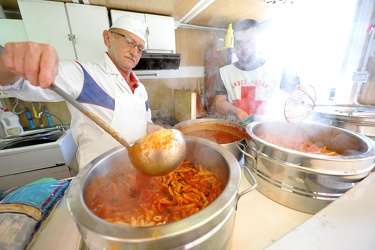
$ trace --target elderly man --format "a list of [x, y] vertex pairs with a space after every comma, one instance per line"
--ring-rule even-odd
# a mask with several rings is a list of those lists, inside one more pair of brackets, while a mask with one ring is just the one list
[[[0, 90], [6, 90], [10, 97], [16, 97], [23, 100], [51, 102], [64, 100], [48, 88], [53, 82], [120, 133], [129, 141], [134, 141], [147, 134], [163, 128], [152, 124], [147, 92], [132, 70], [139, 61], [144, 52], [146, 29], [146, 24], [128, 16], [122, 16], [115, 21], [109, 30], [103, 31], [103, 39], [107, 49], [102, 62], [83, 62], [72, 60], [60, 61], [55, 49], [48, 45], [29, 42], [21, 43], [9, 43], [5, 45], [0, 63]], [[80, 169], [99, 155], [120, 144], [74, 107], [68, 104], [72, 116], [71, 127], [73, 136], [78, 147], [77, 158]]]

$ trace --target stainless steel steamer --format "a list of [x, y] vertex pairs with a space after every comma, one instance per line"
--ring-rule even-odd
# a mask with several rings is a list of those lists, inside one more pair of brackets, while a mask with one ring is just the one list
[[[313, 122], [309, 123], [305, 122], [297, 124], [291, 124], [284, 121], [262, 121], [249, 124], [246, 130], [252, 139], [248, 141], [245, 156], [245, 165], [249, 167], [254, 174], [258, 184], [257, 189], [266, 196], [277, 202], [293, 209], [308, 213], [314, 214], [339, 197], [366, 177], [374, 167], [375, 152], [374, 141], [358, 133], [327, 125]], [[320, 146], [326, 145], [329, 149], [339, 153], [343, 156], [330, 156], [310, 154], [287, 149], [267, 142], [257, 137], [264, 133], [270, 133], [302, 138], [311, 141]]]
[[[226, 184], [222, 194], [211, 204], [201, 211], [191, 216], [176, 222], [156, 226], [144, 227], [132, 227], [106, 222], [95, 215], [85, 206], [84, 197], [88, 185], [98, 177], [102, 177], [117, 166], [131, 167], [126, 148], [120, 147], [112, 150], [95, 159], [79, 172], [70, 185], [66, 195], [69, 212], [75, 221], [85, 243], [90, 250], [101, 249], [200, 249], [230, 249], [235, 219], [235, 211], [238, 200], [241, 196], [255, 188], [256, 184], [239, 193], [239, 188], [241, 177], [241, 168], [235, 157], [223, 146], [205, 139], [186, 136], [187, 150], [186, 160], [190, 160], [194, 163], [199, 163], [209, 170], [214, 172], [221, 181]], [[256, 181], [248, 169], [244, 167], [254, 184]]]

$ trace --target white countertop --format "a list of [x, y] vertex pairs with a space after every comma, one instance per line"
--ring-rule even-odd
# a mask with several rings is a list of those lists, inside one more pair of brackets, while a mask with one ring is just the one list
[[[233, 235], [232, 250], [264, 249], [264, 248], [273, 243], [287, 233], [311, 217], [312, 215], [294, 210], [279, 204], [268, 198], [256, 190], [254, 190], [244, 195], [239, 199], [237, 208], [235, 225]], [[240, 192], [250, 185], [243, 176], [239, 190]]]
[[[375, 175], [372, 174], [340, 198], [323, 209], [314, 216], [293, 210], [274, 202], [255, 190], [241, 197], [238, 204], [233, 239], [232, 250], [265, 249], [263, 248], [277, 249], [375, 249], [375, 239], [374, 235], [375, 227]], [[31, 249], [36, 250], [47, 250], [51, 249], [60, 250], [79, 249], [80, 243], [80, 236], [77, 228], [67, 209], [65, 197], [63, 198], [50, 220], [40, 234]], [[250, 186], [245, 177], [241, 179], [240, 191]]]
[[286, 249], [291, 250], [296, 249], [341, 249], [339, 250], [352, 249], [371, 250], [375, 249], [375, 174], [373, 173], [334, 202], [330, 204], [301, 225], [293, 230], [267, 249]]

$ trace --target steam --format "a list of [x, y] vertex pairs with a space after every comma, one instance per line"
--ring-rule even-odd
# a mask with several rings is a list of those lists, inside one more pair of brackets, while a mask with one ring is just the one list
[[[291, 6], [286, 6], [277, 18], [262, 25], [263, 29], [262, 36], [258, 43], [260, 47], [260, 52], [278, 60], [284, 64], [293, 68], [300, 75], [302, 84], [311, 85], [317, 90], [318, 96], [317, 102], [327, 102], [330, 97], [331, 89], [339, 88], [342, 67], [348, 49], [349, 40], [353, 25], [352, 21], [355, 13], [356, 5], [355, 1], [346, 1], [334, 0], [330, 1], [318, 0], [305, 0], [301, 1], [297, 1]], [[332, 17], [332, 13], [337, 13], [334, 19]], [[360, 54], [360, 51], [354, 53]], [[315, 13], [319, 13], [318, 17]]]
[[328, 150], [336, 152], [344, 157], [349, 156], [357, 156], [365, 153], [370, 150], [366, 142], [360, 137], [353, 132], [327, 125], [313, 122], [305, 122], [293, 124], [282, 121], [266, 121], [259, 124], [252, 128], [248, 127], [247, 131], [250, 135], [254, 134], [257, 136], [264, 134], [277, 135], [284, 136], [303, 141], [308, 141], [313, 143], [319, 147], [327, 146]]

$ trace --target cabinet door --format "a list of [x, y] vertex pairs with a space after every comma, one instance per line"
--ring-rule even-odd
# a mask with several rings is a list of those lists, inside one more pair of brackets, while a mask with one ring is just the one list
[[0, 19], [0, 31], [1, 29], [0, 36], [0, 45], [4, 46], [5, 43], [10, 42], [19, 42], [28, 41], [28, 38], [25, 30], [24, 25], [22, 20], [6, 19]]
[[173, 17], [146, 14], [146, 22], [148, 26], [148, 48], [149, 52], [160, 52], [175, 53], [175, 36], [174, 21]]
[[78, 60], [89, 61], [98, 60], [103, 59], [104, 53], [107, 49], [104, 43], [102, 32], [109, 29], [109, 21], [106, 8], [101, 6], [95, 6], [78, 4], [66, 3], [67, 12], [74, 44], [76, 51]]
[[69, 38], [71, 34], [66, 14], [64, 3], [60, 2], [33, 0], [18, 0], [18, 3], [28, 38], [31, 41], [53, 45], [57, 51], [61, 59], [75, 59], [76, 57], [73, 45]]

